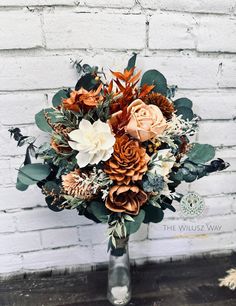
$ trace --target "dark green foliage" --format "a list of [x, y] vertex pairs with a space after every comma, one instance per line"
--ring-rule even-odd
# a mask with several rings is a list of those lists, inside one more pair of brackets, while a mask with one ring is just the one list
[[176, 113], [178, 116], [181, 115], [183, 116], [181, 117], [185, 120], [192, 120], [194, 117], [193, 111], [190, 108], [186, 107], [178, 107]]
[[18, 177], [19, 181], [25, 185], [31, 185], [43, 180], [47, 178], [51, 171], [49, 166], [45, 164], [37, 163], [33, 164], [28, 164], [20, 168], [18, 173]]
[[28, 185], [23, 184], [19, 179], [20, 178], [17, 178], [16, 187], [16, 189], [20, 190], [18, 191], [23, 191], [27, 190], [28, 186]]
[[215, 151], [214, 147], [208, 144], [205, 144], [193, 143], [192, 147], [188, 153], [187, 152], [188, 160], [189, 160], [197, 164], [199, 163], [199, 164], [207, 162], [214, 158], [215, 154]]
[[69, 90], [61, 90], [59, 91], [54, 95], [52, 101], [52, 105], [55, 107], [59, 107], [57, 106], [61, 105], [62, 101], [62, 99], [65, 99], [69, 97]]
[[42, 110], [35, 115], [35, 122], [38, 128], [43, 131], [46, 132], [50, 133], [52, 132], [52, 128], [51, 127], [48, 123], [47, 118], [46, 120], [45, 114], [53, 112], [53, 109], [49, 108]]
[[173, 102], [175, 107], [176, 108], [178, 109], [180, 107], [186, 107], [191, 109], [193, 105], [192, 101], [190, 99], [186, 98], [180, 98], [178, 99]]
[[88, 213], [92, 214], [97, 219], [101, 222], [103, 223], [107, 223], [109, 214], [110, 214], [109, 210], [105, 207], [104, 203], [96, 201], [92, 201], [88, 204], [87, 209]]
[[126, 68], [127, 71], [128, 69], [128, 71], [132, 69], [134, 67], [135, 67], [137, 55], [135, 52], [132, 57], [129, 59], [128, 64]]
[[145, 211], [145, 217], [143, 222], [146, 223], [152, 222], [155, 223], [161, 222], [164, 216], [163, 210], [159, 207], [156, 207], [148, 203], [141, 209]]
[[165, 77], [159, 71], [155, 70], [147, 70], [143, 75], [141, 81], [141, 86], [143, 86], [145, 84], [151, 85], [155, 85], [154, 89], [152, 90], [155, 92], [160, 93], [165, 96], [167, 95], [167, 82]]
[[134, 221], [129, 221], [125, 220], [125, 226], [127, 231], [127, 235], [129, 235], [135, 233], [139, 229], [141, 225], [144, 220], [145, 216], [145, 211], [141, 209], [138, 215], [136, 216], [132, 216], [132, 217]]

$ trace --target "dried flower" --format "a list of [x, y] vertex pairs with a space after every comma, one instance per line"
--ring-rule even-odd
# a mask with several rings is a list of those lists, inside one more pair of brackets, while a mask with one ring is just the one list
[[128, 185], [131, 181], [135, 182], [141, 180], [144, 174], [147, 170], [147, 164], [151, 158], [147, 154], [145, 148], [141, 147], [138, 141], [131, 139], [128, 135], [124, 135], [120, 137], [117, 137], [116, 142], [114, 146], [114, 152], [111, 158], [105, 163], [105, 167], [104, 171], [109, 175], [110, 179], [115, 181], [119, 184], [123, 184]]
[[146, 203], [147, 199], [147, 194], [137, 186], [117, 185], [116, 185], [112, 187], [111, 188], [105, 204], [108, 209], [115, 212], [125, 212], [129, 214], [136, 215], [140, 212], [140, 207], [144, 205]]
[[142, 142], [149, 140], [162, 134], [166, 128], [167, 124], [165, 119], [161, 111], [157, 106], [153, 105], [146, 105], [142, 100], [138, 99], [130, 104], [127, 109], [128, 113], [130, 113], [130, 118], [128, 123], [126, 127], [126, 130], [128, 134]]
[[90, 109], [96, 107], [99, 103], [103, 101], [103, 97], [100, 93], [102, 88], [102, 83], [97, 89], [96, 91], [92, 90], [88, 91], [83, 88], [82, 88], [78, 91], [72, 91], [70, 94], [70, 98], [64, 99], [63, 102], [63, 107], [68, 110], [72, 110], [73, 111], [78, 112], [82, 110], [88, 111]]
[[82, 119], [79, 126], [79, 129], [73, 131], [68, 135], [72, 141], [68, 141], [71, 148], [79, 152], [76, 157], [79, 167], [84, 167], [89, 164], [97, 164], [101, 161], [106, 161], [111, 155], [113, 151], [113, 146], [115, 142], [115, 138], [112, 134], [109, 125], [99, 120], [91, 124], [88, 120]]
[[71, 196], [82, 199], [87, 200], [91, 199], [94, 195], [94, 188], [93, 183], [85, 173], [83, 173], [78, 169], [77, 169], [67, 174], [62, 176], [62, 185], [64, 189], [65, 193]]
[[144, 102], [147, 104], [152, 104], [157, 106], [161, 111], [166, 119], [171, 119], [175, 109], [171, 101], [170, 101], [164, 96], [158, 93], [151, 92], [146, 98]]

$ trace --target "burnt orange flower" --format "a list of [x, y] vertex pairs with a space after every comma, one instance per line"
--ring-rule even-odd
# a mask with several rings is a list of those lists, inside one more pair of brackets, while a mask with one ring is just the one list
[[175, 110], [173, 104], [164, 96], [158, 93], [153, 93], [150, 93], [146, 98], [144, 102], [147, 104], [152, 104], [158, 106], [161, 111], [166, 119], [171, 119], [173, 114]]
[[62, 175], [62, 185], [65, 193], [74, 197], [81, 198], [79, 199], [89, 200], [93, 198], [94, 196], [93, 186], [92, 182], [88, 183], [87, 183], [86, 179], [89, 177], [78, 169], [75, 169], [75, 170], [65, 175]]
[[103, 101], [103, 97], [100, 93], [102, 89], [102, 84], [100, 84], [100, 86], [95, 90], [88, 91], [83, 88], [82, 88], [77, 91], [72, 91], [70, 94], [70, 98], [64, 99], [63, 102], [63, 108], [77, 112], [81, 110], [83, 110], [87, 111], [92, 108], [96, 107], [99, 103]]
[[118, 185], [114, 185], [116, 186], [111, 187], [105, 204], [108, 209], [114, 212], [125, 212], [129, 214], [136, 215], [140, 212], [140, 207], [144, 205], [146, 203], [147, 199], [147, 194], [137, 186]]
[[124, 135], [116, 138], [116, 142], [114, 146], [114, 151], [112, 157], [105, 163], [105, 167], [104, 171], [108, 174], [111, 180], [116, 181], [119, 186], [123, 184], [128, 185], [131, 181], [133, 182], [141, 180], [144, 174], [147, 170], [147, 164], [151, 158], [147, 154], [145, 148], [141, 147], [137, 140], [130, 139], [128, 135]]
[[59, 143], [54, 139], [52, 137], [50, 145], [52, 149], [56, 151], [57, 154], [62, 155], [60, 154], [64, 155], [68, 154], [73, 150], [66, 144]]

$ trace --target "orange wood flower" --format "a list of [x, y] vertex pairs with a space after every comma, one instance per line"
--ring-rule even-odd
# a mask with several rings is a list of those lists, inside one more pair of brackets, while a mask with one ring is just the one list
[[130, 139], [128, 135], [124, 135], [116, 138], [116, 142], [114, 146], [114, 151], [112, 157], [105, 163], [105, 167], [104, 171], [108, 174], [111, 180], [116, 181], [119, 186], [123, 184], [128, 185], [131, 181], [133, 182], [141, 180], [144, 174], [147, 170], [147, 164], [151, 158], [147, 154], [145, 148], [141, 147], [137, 140]]
[[88, 91], [83, 88], [82, 88], [78, 91], [72, 91], [69, 98], [63, 100], [63, 108], [77, 112], [81, 110], [85, 110], [87, 111], [92, 108], [96, 107], [99, 103], [103, 101], [103, 97], [100, 93], [102, 89], [102, 84], [100, 84], [100, 86], [95, 90]]
[[125, 212], [129, 214], [136, 215], [140, 212], [140, 207], [144, 205], [146, 203], [147, 199], [148, 198], [146, 193], [141, 189], [138, 186], [116, 185], [112, 187], [111, 188], [105, 204], [108, 209], [114, 212]]
[[164, 96], [158, 93], [150, 93], [146, 98], [144, 102], [147, 104], [152, 104], [158, 106], [161, 111], [166, 119], [171, 119], [172, 117], [173, 112], [174, 114], [175, 109], [172, 103]]

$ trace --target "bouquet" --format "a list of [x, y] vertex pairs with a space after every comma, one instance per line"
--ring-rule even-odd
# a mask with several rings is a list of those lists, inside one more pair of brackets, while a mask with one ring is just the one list
[[[76, 209], [78, 213], [94, 221], [108, 224], [108, 240], [109, 247], [116, 249], [118, 239], [127, 237], [138, 230], [142, 223], [159, 222], [163, 219], [165, 209], [176, 210], [172, 204], [173, 200], [181, 201], [182, 195], [175, 190], [183, 181], [190, 183], [213, 172], [225, 169], [229, 165], [220, 159], [213, 160], [215, 152], [214, 148], [208, 144], [191, 143], [189, 138], [197, 132], [199, 118], [193, 113], [191, 100], [187, 98], [174, 99], [176, 86], [168, 86], [166, 78], [157, 70], [148, 70], [141, 77], [141, 71], [136, 71], [136, 54], [133, 54], [124, 72], [111, 72], [114, 78], [108, 82], [103, 71], [80, 62], [75, 63], [79, 76], [75, 89], [62, 89], [52, 98], [52, 107], [44, 109], [35, 115], [35, 121], [38, 128], [50, 135], [50, 140], [37, 147], [35, 144], [36, 138], [22, 135], [20, 128], [12, 128], [10, 131], [19, 146], [27, 145], [24, 163], [19, 169], [16, 188], [23, 191], [35, 183], [41, 189], [49, 208], [56, 212], [66, 209]], [[32, 156], [40, 159], [40, 162], [32, 163]]]

